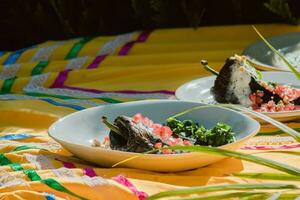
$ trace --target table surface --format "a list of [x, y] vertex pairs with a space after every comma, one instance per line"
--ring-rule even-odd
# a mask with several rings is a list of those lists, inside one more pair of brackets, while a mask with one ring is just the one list
[[[177, 173], [158, 173], [134, 169], [114, 168], [103, 168], [87, 164], [75, 158], [47, 136], [47, 128], [55, 121], [63, 116], [79, 110], [99, 105], [145, 99], [165, 99], [174, 97], [174, 91], [182, 84], [193, 79], [210, 75], [198, 65], [201, 59], [207, 59], [212, 66], [219, 70], [226, 58], [234, 54], [240, 54], [246, 46], [258, 40], [258, 36], [249, 25], [240, 25], [236, 26], [227, 26], [173, 29], [166, 29], [137, 32], [115, 36], [87, 38], [78, 38], [66, 41], [50, 41], [14, 52], [0, 52], [0, 86], [1, 90], [0, 101], [0, 200], [4, 197], [15, 199], [77, 199], [73, 194], [90, 199], [96, 199], [117, 197], [128, 198], [132, 194], [110, 179], [121, 174], [129, 179], [138, 190], [145, 192], [149, 195], [162, 191], [196, 185], [271, 182], [267, 180], [248, 179], [229, 176], [224, 175], [236, 172], [276, 172], [275, 170], [255, 164], [230, 158], [203, 168]], [[273, 136], [259, 136], [255, 137], [241, 147], [240, 152], [248, 153], [288, 164], [294, 166], [299, 166], [300, 160], [298, 156], [279, 153], [273, 153], [269, 150], [281, 150], [300, 151], [300, 144], [287, 135], [277, 135]], [[257, 27], [265, 37], [291, 32], [300, 31], [300, 26], [293, 26], [281, 24], [257, 25]], [[97, 176], [104, 177], [111, 186], [112, 191], [97, 183], [102, 180]], [[270, 125], [263, 125], [261, 132], [277, 130]], [[289, 127], [300, 127], [300, 123], [288, 122]], [[65, 189], [55, 188], [54, 184]]]

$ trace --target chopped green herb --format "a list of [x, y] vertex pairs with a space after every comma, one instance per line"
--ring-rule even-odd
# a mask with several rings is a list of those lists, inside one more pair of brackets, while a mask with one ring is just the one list
[[187, 120], [181, 121], [173, 117], [171, 117], [167, 119], [167, 126], [169, 126], [172, 130], [174, 135], [181, 138], [189, 140], [195, 144], [197, 144], [209, 146], [219, 146], [230, 143], [234, 142], [235, 140], [234, 134], [232, 130], [231, 126], [228, 125], [224, 123], [219, 123], [214, 127], [211, 129], [206, 129], [206, 128], [202, 126], [197, 126], [199, 125], [191, 120]]
[[275, 88], [278, 84], [279, 83], [271, 82], [267, 82], [267, 84]]

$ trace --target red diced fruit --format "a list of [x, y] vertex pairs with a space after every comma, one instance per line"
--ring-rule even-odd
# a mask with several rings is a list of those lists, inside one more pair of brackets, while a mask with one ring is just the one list
[[110, 136], [106, 136], [105, 138], [104, 136], [103, 144], [105, 145], [109, 145], [110, 142], [109, 137]]
[[132, 121], [136, 123], [140, 123], [140, 122], [149, 127], [152, 127], [153, 123], [153, 121], [148, 118], [143, 116], [141, 113], [139, 113], [135, 114], [132, 118]]
[[192, 142], [188, 140], [183, 140], [183, 144], [186, 146], [191, 146], [192, 144]]
[[161, 128], [163, 126], [160, 124], [156, 123], [152, 125], [152, 128]]
[[[176, 138], [172, 137], [173, 133], [170, 127], [161, 125], [161, 124], [156, 123], [152, 123], [154, 122], [148, 118], [144, 116], [140, 113], [136, 113], [132, 118], [132, 121], [135, 123], [142, 123], [146, 126], [152, 129], [152, 133], [160, 138], [161, 138], [161, 140], [165, 142], [169, 145], [171, 146], [178, 145], [192, 145], [192, 143], [190, 141], [181, 139], [182, 138]], [[164, 145], [160, 142], [158, 142], [154, 144], [154, 147], [158, 149], [162, 147]], [[162, 150], [162, 153], [165, 154], [171, 154], [172, 152], [172, 150]]]
[[167, 143], [171, 146], [174, 146], [175, 144], [175, 138], [171, 137], [170, 137], [167, 142], [169, 142]]
[[275, 103], [275, 102], [271, 100], [271, 101], [268, 102], [267, 105], [270, 109], [274, 107]]
[[[276, 94], [282, 98], [282, 101], [280, 101], [276, 103], [272, 100], [268, 101], [269, 102], [264, 103], [262, 98], [265, 94], [261, 91], [257, 91], [249, 95], [249, 98], [252, 104], [252, 109], [259, 112], [269, 112], [288, 111], [300, 109], [297, 106], [296, 107], [292, 101], [300, 97], [300, 89], [296, 88], [293, 88], [289, 85], [277, 85], [275, 86], [271, 86], [267, 88], [265, 88], [274, 93], [275, 94]], [[266, 86], [268, 86], [267, 83], [261, 82]]]
[[132, 121], [136, 123], [142, 123], [146, 126], [153, 129], [153, 133], [158, 136], [162, 137], [162, 138], [166, 139], [172, 136], [172, 130], [167, 126], [162, 126], [161, 124], [153, 123], [153, 121], [148, 118], [143, 116], [141, 113], [137, 113], [132, 117]]
[[172, 130], [167, 126], [162, 126], [161, 128], [157, 128], [152, 131], [155, 133], [155, 134], [160, 136], [161, 138], [166, 139], [167, 139], [172, 136]]
[[156, 149], [157, 147], [157, 149], [162, 147], [162, 143], [161, 142], [157, 142], [154, 146]]
[[140, 122], [141, 121], [143, 117], [141, 113], [137, 113], [132, 117], [132, 121], [136, 123]]
[[172, 150], [168, 149], [163, 149], [162, 152], [164, 154], [171, 154], [172, 152]]
[[176, 138], [175, 140], [175, 144], [178, 145], [183, 145], [183, 140], [180, 138]]
[[250, 93], [249, 98], [251, 102], [256, 102], [256, 97], [255, 93], [251, 94]]

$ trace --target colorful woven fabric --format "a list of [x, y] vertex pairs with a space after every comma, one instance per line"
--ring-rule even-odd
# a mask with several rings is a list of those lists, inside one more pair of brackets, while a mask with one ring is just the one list
[[[210, 75], [198, 65], [201, 59], [208, 59], [210, 64], [218, 69], [223, 65], [226, 58], [236, 53], [240, 54], [245, 47], [258, 39], [250, 26], [204, 27], [196, 29], [171, 29], [136, 32], [116, 36], [88, 38], [80, 38], [64, 41], [51, 41], [28, 48], [13, 52], [0, 52], [0, 181], [0, 199], [117, 199], [143, 199], [147, 196], [161, 191], [188, 186], [222, 183], [264, 182], [260, 180], [235, 178], [223, 176], [235, 172], [274, 172], [271, 169], [235, 159], [227, 159], [203, 168], [177, 173], [158, 173], [134, 169], [114, 168], [101, 168], [75, 158], [58, 144], [48, 137], [47, 128], [56, 120], [70, 113], [99, 105], [147, 99], [165, 99], [174, 98], [174, 92], [178, 86], [193, 79]], [[275, 150], [288, 149], [294, 151], [300, 151], [300, 144], [290, 137], [285, 135], [256, 136], [242, 147], [240, 151], [253, 154], [298, 166], [300, 162], [300, 158], [294, 155], [285, 155], [274, 153], [267, 153], [268, 150]], [[300, 30], [300, 26], [276, 25], [259, 25], [258, 27], [264, 35], [268, 36]], [[261, 132], [277, 131], [271, 125], [263, 125]], [[290, 122], [289, 127], [300, 128], [300, 123]]]

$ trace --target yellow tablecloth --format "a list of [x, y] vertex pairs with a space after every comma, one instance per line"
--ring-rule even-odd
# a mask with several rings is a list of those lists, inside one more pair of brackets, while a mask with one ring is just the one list
[[[158, 173], [133, 169], [115, 168], [103, 168], [91, 165], [75, 158], [47, 136], [47, 128], [56, 120], [70, 113], [87, 108], [108, 103], [116, 103], [144, 99], [163, 99], [172, 98], [177, 87], [186, 82], [209, 74], [200, 67], [199, 63], [200, 59], [207, 59], [211, 65], [218, 69], [222, 66], [226, 58], [236, 53], [240, 54], [246, 46], [259, 39], [256, 34], [249, 25], [227, 26], [173, 29], [164, 29], [151, 31], [137, 32], [112, 37], [78, 38], [66, 41], [49, 41], [39, 45], [13, 52], [0, 52], [0, 90], [0, 199], [77, 199], [76, 195], [88, 199], [126, 199], [135, 198], [133, 192], [110, 178], [122, 175], [130, 179], [134, 186], [150, 195], [162, 191], [179, 187], [221, 183], [270, 182], [264, 180], [246, 179], [223, 176], [233, 172], [273, 172], [274, 170], [251, 163], [233, 159], [227, 159], [203, 168], [177, 173]], [[300, 165], [300, 158], [293, 155], [267, 153], [273, 149], [288, 149], [292, 151], [299, 151], [300, 144], [290, 137], [285, 135], [281, 136], [260, 136], [254, 138], [242, 147], [240, 151], [257, 155], [296, 166]], [[300, 31], [300, 26], [278, 25], [256, 25], [265, 37], [289, 32]], [[277, 130], [269, 125], [264, 125], [261, 131], [270, 131]], [[295, 127], [300, 127], [300, 123], [292, 122], [288, 126]]]

